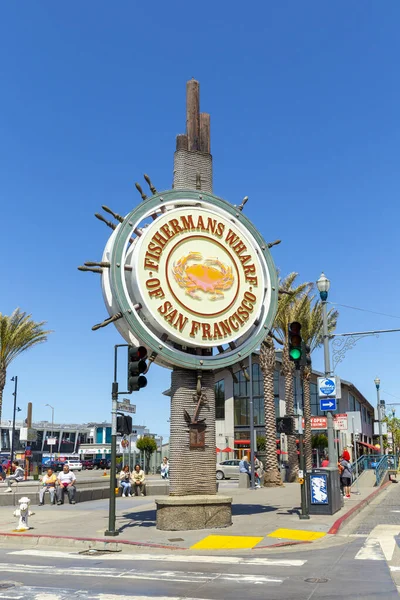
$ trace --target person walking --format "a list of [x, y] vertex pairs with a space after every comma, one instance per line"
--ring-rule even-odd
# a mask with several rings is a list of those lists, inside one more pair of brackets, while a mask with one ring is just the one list
[[321, 467], [328, 467], [329, 465], [329, 457], [327, 456], [322, 460], [321, 465]]
[[4, 493], [12, 493], [11, 486], [14, 481], [19, 482], [20, 482], [24, 480], [24, 469], [20, 466], [18, 461], [13, 461], [12, 465], [14, 469], [14, 473], [5, 479], [5, 483], [6, 482], [8, 487], [7, 488]]
[[340, 474], [341, 481], [343, 488], [345, 498], [351, 498], [350, 494], [352, 481], [352, 468], [350, 462], [350, 455], [348, 451], [344, 449], [341, 459], [339, 463], [341, 470], [341, 476]]
[[244, 455], [243, 459], [240, 461], [239, 466], [239, 472], [242, 473], [247, 473], [248, 477], [249, 477], [249, 481], [251, 481], [250, 467], [247, 455]]
[[169, 477], [169, 462], [167, 457], [164, 457], [161, 466], [161, 475], [162, 479], [168, 479]]
[[131, 479], [131, 475], [128, 464], [127, 466], [126, 464], [123, 469], [121, 471], [119, 476], [120, 482], [120, 486], [122, 489], [122, 497], [127, 497], [127, 496], [131, 497], [131, 484], [132, 486]]
[[264, 470], [262, 461], [255, 455], [254, 457], [254, 461], [255, 481], [255, 487], [260, 489], [261, 485], [261, 479], [264, 473]]

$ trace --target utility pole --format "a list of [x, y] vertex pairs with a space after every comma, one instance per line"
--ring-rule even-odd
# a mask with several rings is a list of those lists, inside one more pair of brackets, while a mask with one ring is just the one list
[[112, 385], [112, 420], [111, 443], [111, 457], [110, 480], [109, 518], [108, 530], [104, 531], [106, 536], [118, 536], [119, 534], [115, 527], [116, 515], [116, 496], [115, 491], [116, 469], [116, 450], [117, 428], [117, 410], [118, 392], [117, 369], [117, 355], [118, 345], [115, 345], [114, 350], [114, 379]]
[[253, 393], [252, 354], [252, 352], [249, 356], [249, 384], [250, 388], [249, 395], [249, 402], [250, 424], [250, 465], [251, 485], [251, 489], [255, 491], [255, 479], [254, 464], [255, 460], [254, 455], [254, 412]]
[[382, 414], [381, 410], [380, 389], [380, 378], [376, 377], [374, 381], [375, 385], [376, 385], [377, 395], [377, 409], [378, 417], [379, 435], [379, 439], [380, 449], [382, 456], [384, 453], [383, 441], [382, 426]]
[[[51, 432], [51, 436], [52, 442], [53, 442], [54, 436], [54, 407], [51, 405], [47, 403], [45, 406], [47, 406], [51, 408], [52, 412]], [[53, 443], [50, 445], [51, 460], [52, 459], [53, 461], [55, 457], [53, 455]]]
[[[330, 286], [330, 282], [323, 273], [322, 273], [317, 283], [317, 287], [319, 291], [322, 305], [323, 327], [324, 362], [324, 372], [326, 379], [331, 376], [328, 327], [327, 314], [327, 303], [328, 293]], [[327, 411], [327, 416], [328, 453], [329, 461], [330, 466], [335, 464], [335, 455], [334, 432], [333, 416], [331, 411]]]

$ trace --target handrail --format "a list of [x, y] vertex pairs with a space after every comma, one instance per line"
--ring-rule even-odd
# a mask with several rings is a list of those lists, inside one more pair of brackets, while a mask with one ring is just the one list
[[397, 469], [397, 457], [394, 455], [384, 455], [381, 459], [376, 467], [376, 486], [380, 486], [381, 482], [385, 475], [387, 470], [391, 468]]
[[365, 470], [372, 469], [376, 467], [375, 463], [379, 463], [383, 455], [360, 455], [356, 462], [352, 463], [353, 482], [357, 481], [357, 471], [358, 473], [358, 479]]

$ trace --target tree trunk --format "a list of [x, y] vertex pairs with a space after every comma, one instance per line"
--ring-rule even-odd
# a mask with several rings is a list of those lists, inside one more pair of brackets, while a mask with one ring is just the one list
[[[288, 348], [286, 343], [282, 355], [282, 374], [285, 379], [285, 392], [286, 414], [292, 416], [294, 415], [294, 393], [293, 386], [294, 366], [289, 357]], [[289, 482], [295, 482], [298, 472], [298, 459], [296, 441], [296, 436], [294, 435], [287, 436], [288, 448], [288, 458], [289, 466], [287, 476]]]
[[0, 367], [0, 421], [1, 423], [2, 413], [3, 397], [3, 393], [6, 381], [6, 368], [4, 367]]
[[265, 449], [266, 454], [265, 465], [264, 485], [267, 487], [274, 487], [281, 486], [282, 482], [278, 462], [276, 448], [276, 418], [274, 394], [274, 373], [276, 360], [275, 359], [275, 349], [272, 337], [268, 336], [261, 345], [260, 350], [260, 365], [263, 376], [264, 404], [265, 422], [265, 432], [266, 436]]
[[305, 424], [304, 431], [304, 443], [306, 466], [306, 470], [309, 471], [312, 469], [312, 451], [311, 440], [312, 436], [311, 431], [311, 410], [310, 387], [310, 379], [311, 371], [310, 367], [305, 366], [302, 372], [303, 386], [304, 417]]
[[211, 495], [216, 494], [216, 458], [214, 373], [209, 371], [202, 373], [202, 392], [206, 398], [206, 402], [200, 408], [199, 419], [206, 419], [205, 438], [205, 446], [201, 448], [190, 448], [190, 429], [185, 417], [185, 409], [190, 417], [194, 417], [197, 401], [196, 388], [198, 372], [174, 367], [171, 380], [171, 421], [170, 444], [170, 494], [175, 496], [200, 494]]

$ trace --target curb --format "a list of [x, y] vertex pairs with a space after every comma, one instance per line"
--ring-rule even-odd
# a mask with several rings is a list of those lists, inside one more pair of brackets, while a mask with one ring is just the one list
[[337, 534], [339, 530], [345, 522], [350, 520], [354, 517], [366, 506], [379, 494], [393, 482], [389, 481], [373, 492], [359, 503], [352, 508], [340, 518], [336, 520], [327, 533], [333, 535]]
[[189, 548], [171, 545], [165, 545], [148, 542], [137, 542], [120, 539], [117, 541], [109, 541], [102, 538], [91, 538], [68, 536], [59, 536], [47, 534], [32, 534], [22, 533], [0, 532], [0, 541], [6, 540], [10, 538], [14, 540], [15, 538], [20, 539], [26, 539], [27, 538], [38, 543], [39, 544], [42, 539], [46, 544], [46, 540], [61, 540], [77, 542], [82, 544], [89, 543], [88, 548], [92, 548], [94, 544], [102, 544], [103, 549], [113, 549], [110, 551], [119, 551], [118, 545], [122, 545], [136, 547], [142, 547], [173, 550], [187, 550]]
[[292, 546], [303, 544], [311, 544], [314, 542], [310, 541], [298, 541], [292, 540], [294, 541], [290, 541], [282, 542], [265, 546], [257, 546], [253, 548], [253, 550], [262, 549], [267, 549], [283, 547]]
[[[147, 542], [137, 542], [123, 539], [113, 540], [101, 538], [89, 537], [61, 536], [46, 534], [23, 533], [11, 532], [0, 532], [0, 543], [7, 540], [14, 541], [17, 539], [26, 539], [37, 545], [51, 545], [51, 541], [61, 546], [63, 541], [68, 545], [76, 545], [88, 549], [93, 548], [107, 550], [111, 552], [118, 552], [122, 550], [121, 546], [129, 548], [141, 547], [177, 551], [187, 551], [191, 548], [180, 546], [170, 545]], [[392, 482], [388, 481], [352, 508], [333, 523], [327, 534], [334, 535], [338, 533], [343, 524], [349, 521], [353, 518], [378, 495], [389, 486]], [[279, 543], [254, 547], [252, 550], [264, 550], [308, 544], [314, 543], [310, 541], [304, 541], [288, 540]]]

